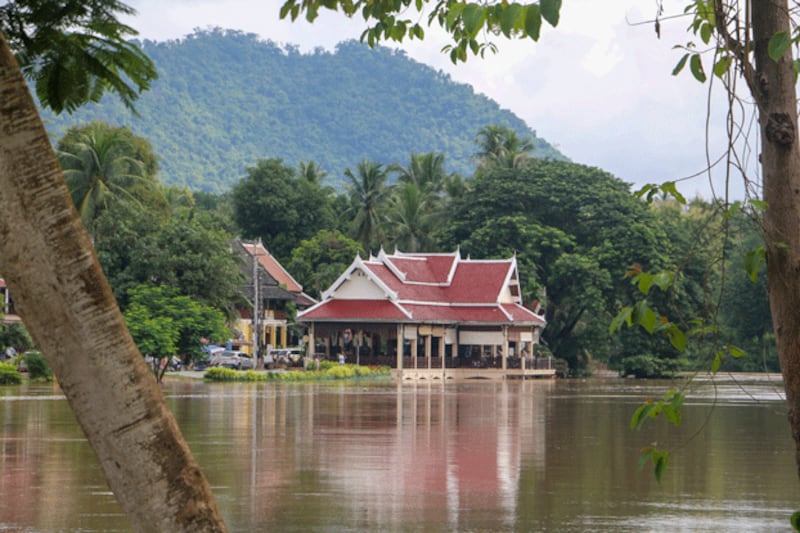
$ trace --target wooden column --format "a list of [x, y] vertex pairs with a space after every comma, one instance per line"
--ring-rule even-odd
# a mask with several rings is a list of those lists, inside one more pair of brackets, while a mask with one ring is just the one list
[[314, 323], [309, 324], [308, 337], [308, 346], [306, 352], [307, 356], [313, 359], [316, 357], [316, 350], [315, 346], [316, 344]]
[[397, 359], [397, 370], [403, 370], [403, 364], [404, 328], [402, 324], [398, 324], [397, 327], [396, 353]]
[[429, 370], [432, 366], [432, 335], [426, 335], [424, 342], [424, 347], [427, 365], [427, 367]]
[[507, 368], [507, 360], [509, 351], [508, 330], [508, 326], [503, 326], [502, 330], [503, 336], [502, 355], [501, 353], [502, 365], [502, 369], [505, 371]]

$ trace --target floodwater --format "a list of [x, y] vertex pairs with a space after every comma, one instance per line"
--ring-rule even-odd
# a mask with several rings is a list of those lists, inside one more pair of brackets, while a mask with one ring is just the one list
[[[800, 508], [800, 492], [780, 384], [777, 378], [725, 383], [697, 381], [689, 388], [679, 428], [661, 419], [648, 421], [639, 433], [629, 430], [630, 417], [640, 403], [683, 383], [608, 379], [441, 383], [212, 384], [169, 376], [163, 390], [187, 440], [209, 478], [230, 530], [238, 532], [493, 532], [790, 531], [789, 517]], [[0, 387], [0, 531], [61, 532], [132, 531], [56, 385]], [[638, 469], [640, 449], [653, 443], [671, 452], [669, 465], [660, 484], [655, 480], [651, 465]]]

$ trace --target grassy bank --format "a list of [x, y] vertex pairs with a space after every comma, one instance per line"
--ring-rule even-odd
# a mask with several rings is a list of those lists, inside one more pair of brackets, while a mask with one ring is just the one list
[[240, 371], [224, 368], [215, 367], [206, 371], [203, 379], [211, 381], [269, 381], [290, 382], [336, 380], [382, 377], [388, 377], [391, 372], [389, 367], [369, 367], [350, 364], [342, 365], [330, 362], [323, 362], [319, 370], [268, 371], [264, 372], [251, 370], [245, 371]]

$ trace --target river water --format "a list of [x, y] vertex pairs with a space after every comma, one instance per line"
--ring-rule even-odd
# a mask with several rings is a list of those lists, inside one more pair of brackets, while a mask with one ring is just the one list
[[[681, 425], [677, 428], [660, 419], [649, 421], [639, 433], [629, 430], [630, 417], [638, 404], [683, 383], [608, 379], [446, 383], [213, 384], [169, 376], [163, 390], [187, 440], [209, 478], [230, 530], [240, 532], [350, 532], [717, 531], [790, 531], [789, 516], [800, 507], [800, 492], [780, 384], [774, 377], [734, 382], [696, 381], [689, 387]], [[56, 385], [25, 385], [0, 388], [1, 458], [0, 467], [0, 531], [83, 532], [131, 530]], [[661, 484], [655, 480], [650, 464], [641, 471], [637, 466], [640, 449], [655, 442], [672, 453]]]

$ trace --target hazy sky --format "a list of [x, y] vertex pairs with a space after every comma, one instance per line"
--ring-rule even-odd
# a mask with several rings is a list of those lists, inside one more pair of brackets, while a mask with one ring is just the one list
[[[524, 120], [531, 128], [575, 162], [599, 167], [632, 184], [677, 180], [701, 171], [706, 167], [706, 115], [708, 86], [695, 82], [687, 72], [675, 77], [670, 74], [682, 53], [672, 47], [692, 39], [686, 31], [689, 19], [679, 19], [662, 24], [662, 39], [657, 39], [651, 20], [655, 14], [656, 0], [565, 0], [557, 29], [544, 25], [540, 42], [496, 39], [500, 52], [454, 66], [440, 50], [447, 42], [440, 32], [430, 27], [424, 42], [412, 41], [402, 44], [382, 43], [391, 47], [402, 47], [413, 59], [449, 73], [454, 80], [472, 85], [477, 93], [485, 94]], [[278, 20], [279, 0], [128, 0], [139, 14], [128, 22], [139, 31], [142, 38], [160, 40], [180, 38], [198, 28], [218, 27], [242, 30], [276, 42], [299, 45], [304, 52], [319, 46], [330, 49], [343, 40], [359, 37], [364, 24], [327, 11], [312, 25], [302, 21], [293, 23]], [[705, 175], [680, 183], [679, 188], [684, 195], [711, 198], [709, 178]], [[724, 118], [712, 117], [709, 127], [711, 146], [708, 158], [717, 159], [724, 136]], [[664, 0], [665, 7], [679, 14], [686, 0]], [[723, 193], [719, 176], [714, 191]]]

